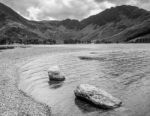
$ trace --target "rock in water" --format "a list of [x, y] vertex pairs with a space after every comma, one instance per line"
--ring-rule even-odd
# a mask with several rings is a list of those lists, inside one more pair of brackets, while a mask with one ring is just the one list
[[95, 87], [96, 86], [86, 84], [82, 84], [78, 86], [77, 86], [76, 90], [74, 92], [77, 98], [78, 97], [84, 99], [89, 102], [93, 103], [93, 104], [102, 108], [109, 109], [115, 108], [121, 106], [122, 103], [121, 100], [118, 99], [114, 97], [110, 94], [105, 91]]
[[52, 81], [64, 81], [65, 79], [65, 78], [60, 72], [60, 70], [58, 66], [52, 66], [54, 67], [50, 67], [48, 70], [49, 80]]

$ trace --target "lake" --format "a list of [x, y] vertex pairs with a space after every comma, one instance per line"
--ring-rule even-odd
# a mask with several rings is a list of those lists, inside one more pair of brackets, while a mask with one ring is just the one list
[[[18, 63], [19, 69], [19, 82], [18, 87], [28, 95], [37, 101], [45, 104], [51, 107], [51, 115], [54, 116], [118, 116], [150, 116], [150, 44], [101, 44], [99, 45], [66, 45], [40, 46], [36, 46], [29, 48], [26, 51], [30, 52], [31, 56], [22, 62]], [[114, 96], [122, 100], [122, 107], [107, 111], [95, 107], [81, 100], [75, 98], [74, 91], [77, 85], [81, 84], [83, 83], [91, 84], [103, 89], [110, 93]], [[48, 78], [47, 69], [53, 65], [58, 65], [67, 79], [63, 82], [59, 83], [55, 83], [49, 82]], [[86, 57], [82, 58], [79, 57]]]

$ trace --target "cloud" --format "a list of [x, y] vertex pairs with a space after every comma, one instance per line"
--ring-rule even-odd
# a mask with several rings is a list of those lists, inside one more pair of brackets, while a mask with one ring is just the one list
[[37, 19], [38, 17], [37, 18], [38, 14], [42, 13], [41, 12], [41, 10], [39, 8], [31, 7], [27, 9], [27, 10], [29, 14], [28, 18], [34, 20], [39, 20]]
[[22, 15], [27, 18], [33, 20], [44, 20], [55, 19], [60, 20], [68, 18], [77, 19], [82, 19], [91, 15], [96, 14], [106, 9], [107, 8], [113, 7], [117, 5], [127, 4], [139, 6], [143, 8], [148, 9], [150, 8], [150, 0], [0, 0], [0, 2], [1, 2], [9, 6]]
[[88, 15], [90, 16], [101, 12], [102, 11], [107, 8], [110, 8], [115, 6], [116, 5], [107, 1], [104, 1], [99, 4], [95, 5], [95, 8], [92, 9]]
[[107, 1], [117, 5], [124, 5], [122, 4], [129, 5], [136, 5], [134, 6], [140, 7], [147, 10], [150, 10], [150, 7], [144, 7], [146, 6], [150, 6], [150, 0], [95, 0], [95, 2], [101, 3], [99, 2]]

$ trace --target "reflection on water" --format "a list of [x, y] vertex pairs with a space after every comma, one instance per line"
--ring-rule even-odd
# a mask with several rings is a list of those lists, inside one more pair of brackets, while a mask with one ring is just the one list
[[[99, 111], [97, 112], [106, 112], [106, 110], [100, 109], [97, 107], [92, 105], [94, 104], [89, 103], [86, 101], [82, 99], [75, 98], [75, 102], [76, 106], [80, 109], [78, 110], [81, 110], [82, 113], [87, 113]], [[107, 111], [108, 111], [108, 110], [107, 109]]]
[[[20, 79], [19, 88], [35, 99], [50, 106], [52, 110], [52, 115], [57, 116], [95, 116], [99, 115], [104, 116], [149, 116], [150, 104], [150, 68], [150, 55], [149, 46], [146, 47], [134, 45], [117, 45], [111, 45], [108, 47], [99, 45], [99, 46], [82, 51], [83, 50], [73, 52], [56, 54], [44, 54], [43, 56], [39, 56], [29, 60], [26, 64], [22, 65], [20, 69]], [[105, 90], [109, 92], [114, 96], [120, 98], [123, 102], [123, 107], [114, 110], [105, 111], [95, 107], [88, 103], [75, 98], [74, 94], [74, 90], [79, 83], [87, 83], [92, 84]], [[64, 82], [49, 82], [47, 71], [48, 68], [54, 65], [59, 65], [62, 72], [65, 75], [66, 79]]]
[[54, 89], [58, 89], [59, 88], [63, 85], [64, 82], [58, 81], [49, 81], [50, 88]]

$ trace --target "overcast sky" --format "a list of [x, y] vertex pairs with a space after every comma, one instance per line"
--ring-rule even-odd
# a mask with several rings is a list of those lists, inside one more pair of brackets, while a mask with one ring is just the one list
[[143, 8], [147, 10], [150, 10], [150, 0], [0, 0], [0, 2], [1, 2], [9, 6], [23, 16], [31, 20], [51, 20], [55, 19], [60, 20], [68, 18], [81, 20], [82, 19], [91, 15], [96, 14], [108, 8], [113, 7], [119, 5], [125, 4], [137, 6]]

